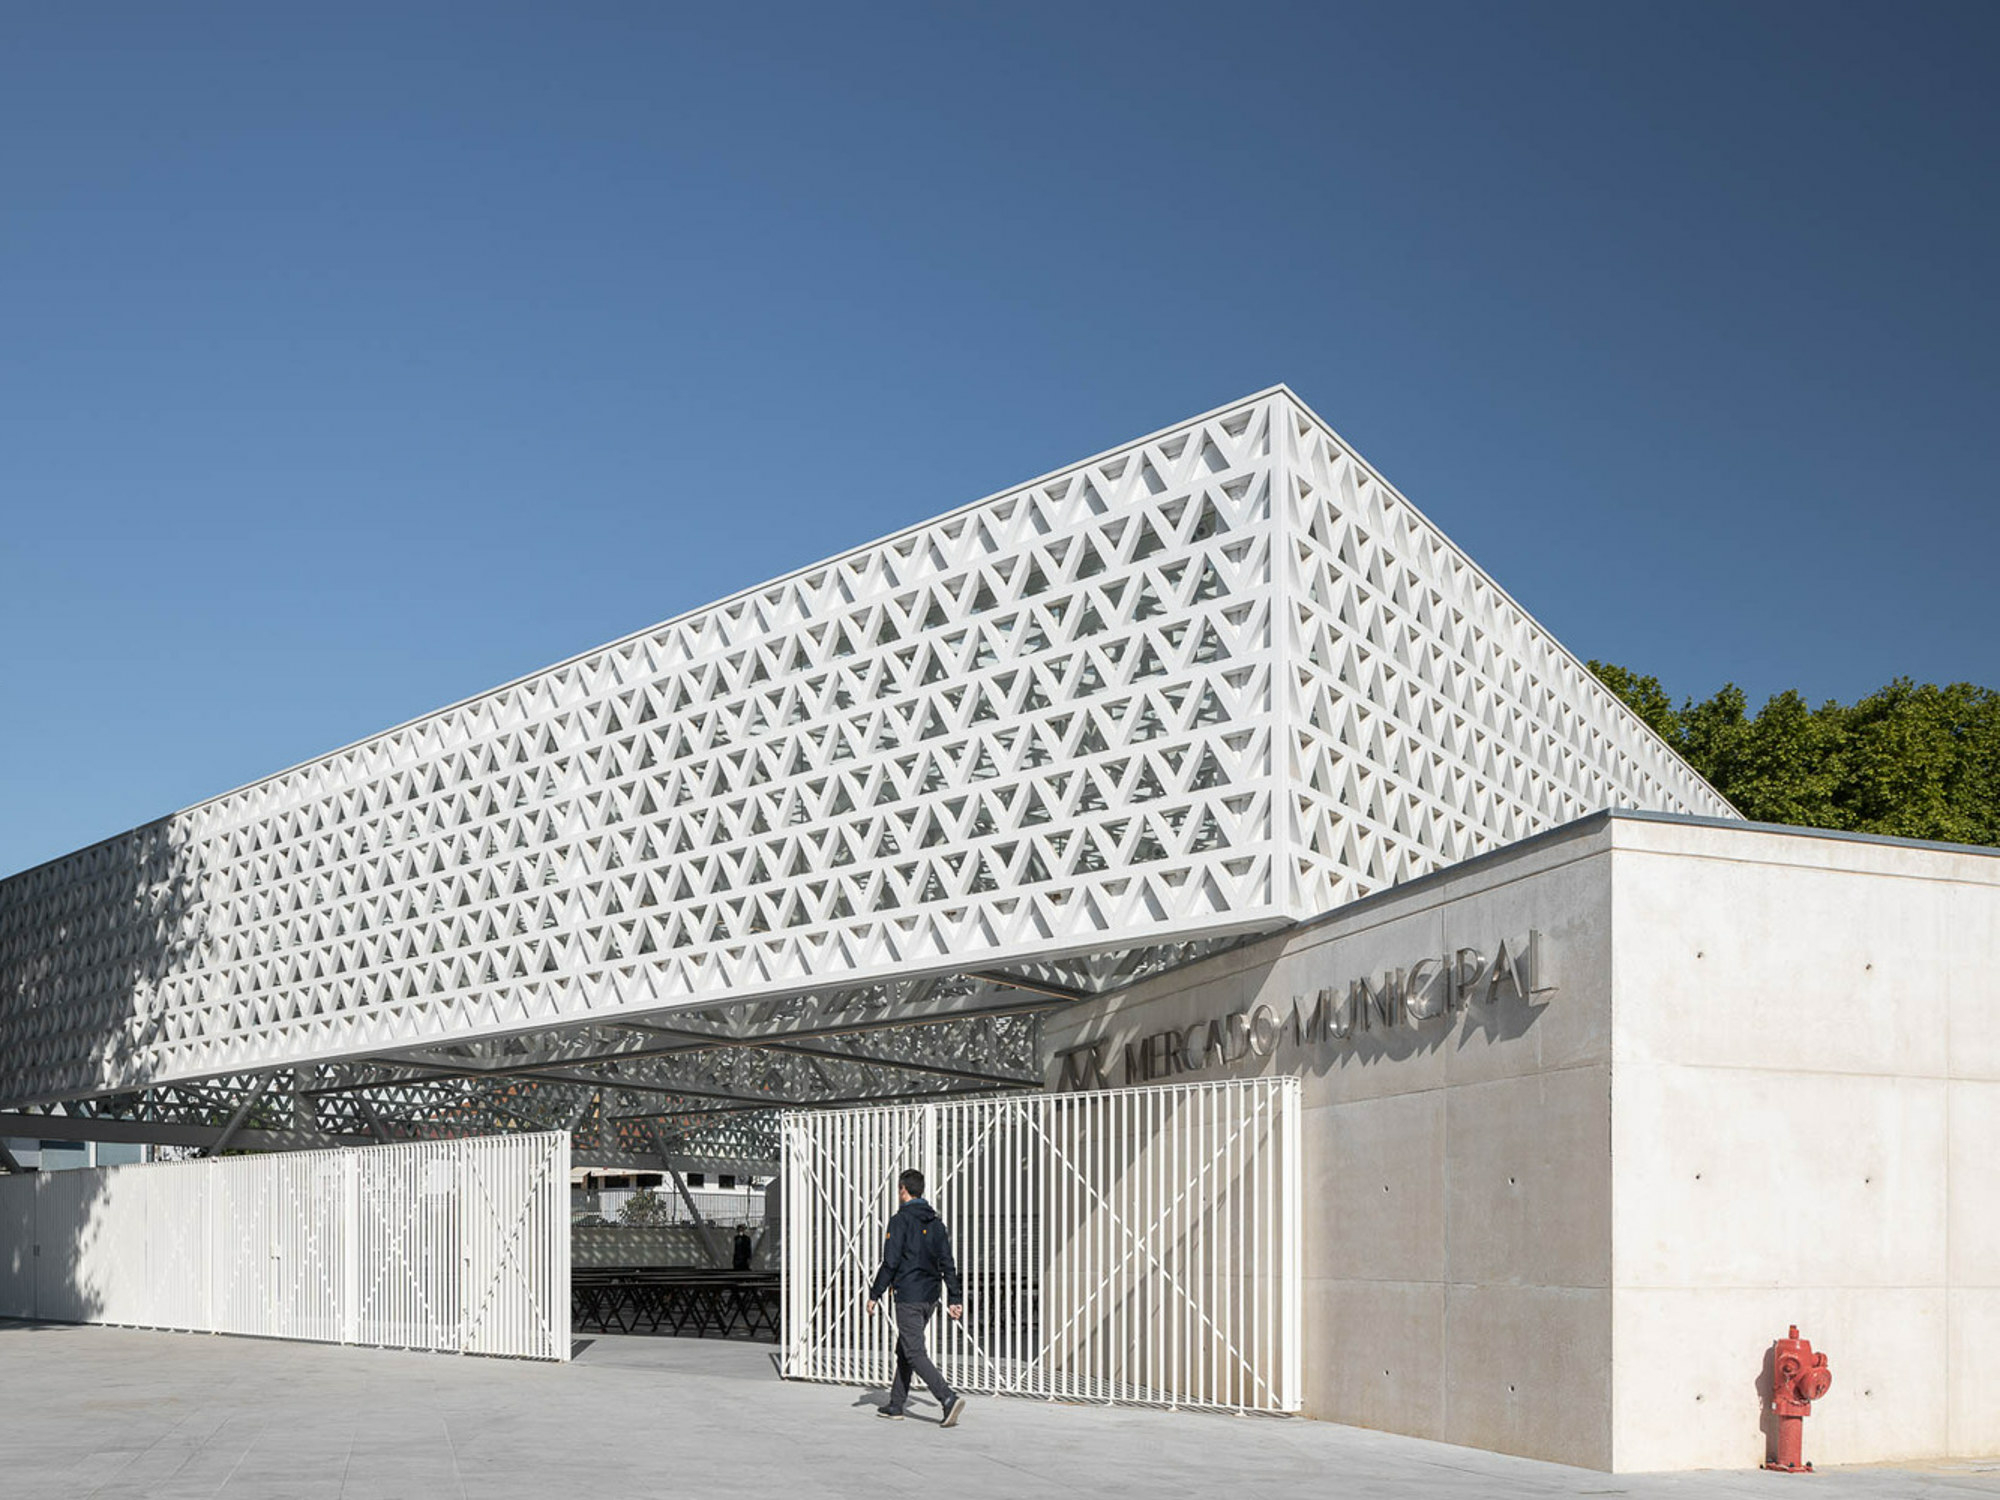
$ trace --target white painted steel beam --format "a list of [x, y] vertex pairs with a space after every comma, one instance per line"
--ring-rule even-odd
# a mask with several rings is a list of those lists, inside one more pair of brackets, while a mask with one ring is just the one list
[[[129, 1120], [86, 1115], [0, 1112], [0, 1136], [137, 1144], [154, 1144], [213, 1149], [222, 1138], [222, 1126], [150, 1120]], [[231, 1141], [241, 1149], [255, 1151], [300, 1151], [363, 1146], [376, 1143], [370, 1135], [257, 1130], [240, 1128]]]

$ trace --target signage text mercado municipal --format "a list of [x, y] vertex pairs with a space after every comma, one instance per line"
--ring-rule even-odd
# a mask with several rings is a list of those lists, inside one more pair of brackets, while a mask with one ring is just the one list
[[[1287, 1014], [1265, 1004], [1175, 1029], [1158, 1030], [1121, 1046], [1114, 1066], [1123, 1065], [1117, 1082], [1133, 1085], [1238, 1062], [1248, 1057], [1267, 1058], [1285, 1048], [1302, 1050], [1349, 1041], [1358, 1033], [1446, 1023], [1469, 1006], [1543, 1000], [1555, 987], [1547, 981], [1540, 934], [1532, 931], [1498, 944], [1490, 956], [1476, 948], [1461, 948], [1292, 999]], [[1098, 1040], [1061, 1051], [1059, 1088], [1110, 1087], [1114, 1081], [1107, 1064], [1113, 1044]]]

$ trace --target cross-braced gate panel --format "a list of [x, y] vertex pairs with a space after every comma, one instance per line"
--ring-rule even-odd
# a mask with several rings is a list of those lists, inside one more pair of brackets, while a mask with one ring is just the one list
[[965, 1319], [933, 1322], [933, 1351], [951, 1384], [963, 1390], [1135, 1403], [1292, 1411], [1300, 1406], [1301, 1263], [1299, 1093], [1295, 1078], [1071, 1094], [1047, 1094], [785, 1116], [784, 1370], [790, 1377], [886, 1385], [893, 1369], [893, 1327], [864, 1310], [901, 1169], [914, 1166], [926, 1174], [930, 1200], [951, 1229], [965, 1284]]

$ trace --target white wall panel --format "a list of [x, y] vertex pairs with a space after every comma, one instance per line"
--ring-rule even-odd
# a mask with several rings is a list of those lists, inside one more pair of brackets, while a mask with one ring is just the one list
[[0, 1175], [0, 1316], [26, 1318], [34, 1316], [36, 1306], [34, 1241], [35, 1181], [34, 1176]]
[[563, 1360], [569, 1351], [569, 1136], [547, 1133], [58, 1172], [0, 1181], [0, 1313], [49, 1319]]
[[893, 1371], [893, 1326], [864, 1312], [901, 1169], [916, 1166], [929, 1181], [928, 1197], [950, 1229], [965, 1282], [965, 1320], [933, 1319], [931, 1348], [948, 1380], [962, 1390], [1147, 1404], [1295, 1412], [1302, 1398], [1299, 1085], [1293, 1077], [786, 1115], [784, 1127], [784, 1364], [788, 1377], [886, 1385]]
[[[56, 1321], [93, 1322], [102, 1299], [101, 1271], [91, 1250], [105, 1228], [92, 1218], [91, 1207], [104, 1179], [118, 1168], [104, 1168], [42, 1173], [36, 1176], [34, 1257], [36, 1288], [34, 1316]], [[43, 1233], [44, 1225], [57, 1227], [58, 1233]]]

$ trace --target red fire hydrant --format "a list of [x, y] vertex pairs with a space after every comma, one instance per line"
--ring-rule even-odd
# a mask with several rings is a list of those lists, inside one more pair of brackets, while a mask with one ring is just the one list
[[1809, 1341], [1801, 1339], [1797, 1325], [1790, 1325], [1788, 1336], [1773, 1343], [1771, 1368], [1772, 1376], [1770, 1409], [1777, 1418], [1774, 1455], [1762, 1468], [1792, 1473], [1811, 1472], [1814, 1466], [1802, 1460], [1802, 1421], [1811, 1411], [1811, 1403], [1827, 1394], [1832, 1381], [1826, 1354], [1815, 1354]]

